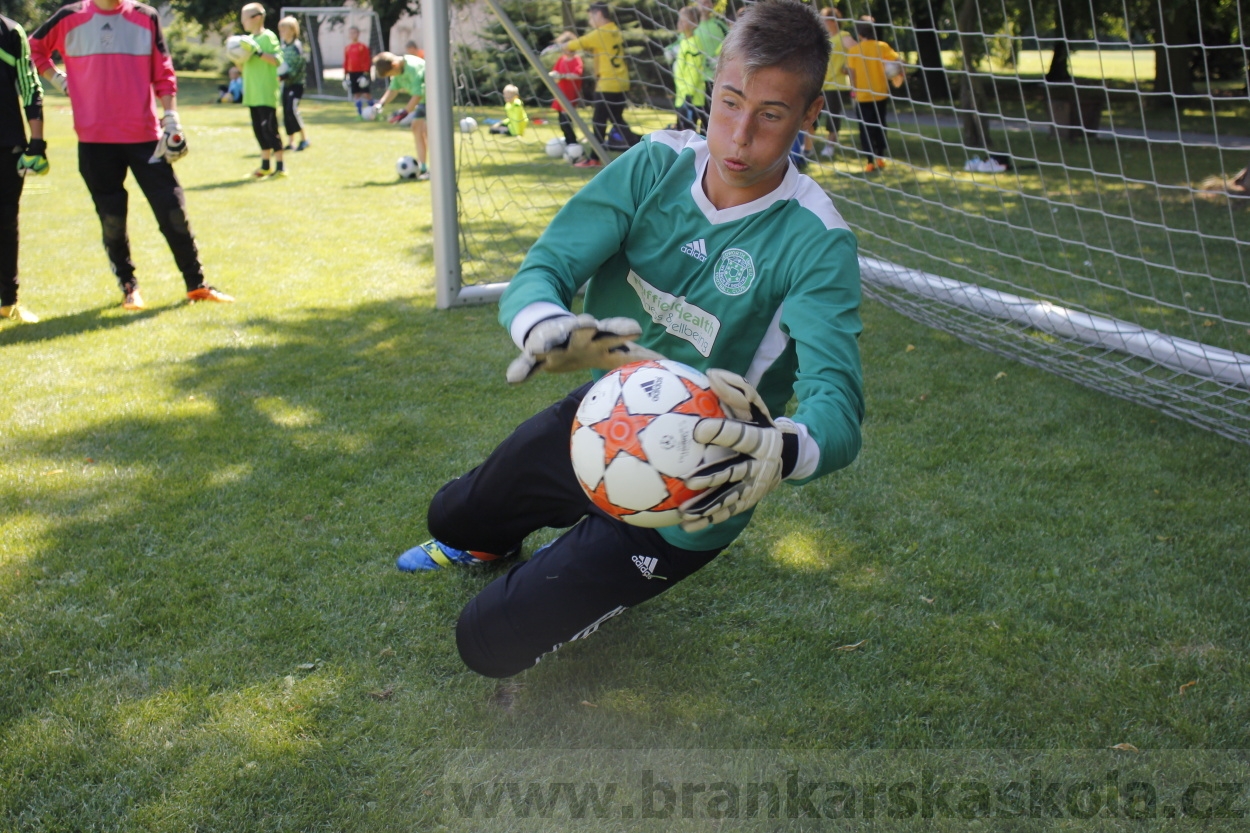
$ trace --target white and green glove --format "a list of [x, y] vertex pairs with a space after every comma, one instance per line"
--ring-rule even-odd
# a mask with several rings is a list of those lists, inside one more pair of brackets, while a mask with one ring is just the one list
[[588, 314], [559, 316], [538, 322], [525, 337], [521, 354], [509, 364], [506, 374], [507, 381], [512, 384], [524, 382], [540, 370], [559, 373], [593, 368], [610, 370], [635, 361], [664, 358], [660, 354], [633, 343], [641, 334], [641, 326], [634, 320], [623, 316], [599, 320]]
[[791, 421], [774, 422], [765, 404], [753, 386], [741, 376], [721, 369], [709, 369], [706, 374], [728, 417], [702, 419], [694, 426], [693, 437], [697, 442], [720, 446], [736, 453], [732, 457], [705, 465], [684, 479], [691, 490], [707, 490], [680, 506], [683, 531], [694, 532], [748, 510], [779, 485], [788, 468], [793, 469], [798, 449], [798, 432]]
[[163, 160], [171, 164], [186, 155], [188, 151], [186, 140], [177, 113], [172, 111], [166, 111], [161, 121], [161, 127], [162, 131], [153, 155], [148, 162], [154, 164]]
[[17, 175], [24, 177], [30, 175], [46, 175], [50, 169], [50, 164], [46, 155], [46, 142], [42, 139], [31, 139], [26, 148], [20, 156], [17, 162]]
[[63, 94], [68, 95], [68, 79], [66, 73], [54, 69], [52, 75], [47, 80]]

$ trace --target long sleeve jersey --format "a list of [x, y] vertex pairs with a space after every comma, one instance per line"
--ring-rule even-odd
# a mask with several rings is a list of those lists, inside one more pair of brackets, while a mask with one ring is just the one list
[[13, 90], [15, 95], [0, 95], [0, 148], [25, 147], [26, 139], [23, 110], [27, 119], [42, 119], [42, 88], [32, 63], [26, 33], [18, 23], [0, 15], [0, 87], [6, 90]]
[[81, 0], [61, 8], [30, 36], [30, 48], [35, 67], [40, 74], [53, 67], [52, 52], [59, 52], [64, 60], [76, 131], [81, 142], [110, 143], [136, 143], [158, 140], [159, 132], [155, 97], [177, 94], [177, 84], [172, 63], [155, 8], [142, 3], [125, 0], [114, 11], [103, 11], [91, 0]]
[[[706, 141], [692, 132], [657, 131], [614, 161], [567, 202], [529, 252], [500, 302], [500, 319], [519, 345], [536, 321], [567, 311], [579, 286], [589, 278], [583, 307], [597, 318], [629, 316], [641, 324], [640, 344], [700, 370], [722, 368], [741, 374], [755, 385], [774, 417], [782, 416], [791, 397], [798, 397], [793, 419], [800, 437], [799, 461], [788, 482], [801, 483], [850, 464], [859, 452], [864, 404], [858, 346], [860, 285], [856, 239], [819, 185], [790, 166], [777, 190], [750, 203], [726, 209], [714, 208], [701, 186], [710, 159]], [[672, 544], [695, 551], [729, 544], [749, 522], [748, 512], [694, 534], [671, 526], [657, 531]]]

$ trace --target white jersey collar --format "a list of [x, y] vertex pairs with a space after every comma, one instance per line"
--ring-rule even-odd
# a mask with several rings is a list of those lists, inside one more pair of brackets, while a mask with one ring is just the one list
[[691, 142], [689, 146], [694, 150], [695, 177], [691, 187], [691, 196], [709, 223], [714, 225], [739, 220], [764, 210], [779, 201], [791, 200], [795, 197], [801, 175], [792, 162], [788, 161], [785, 175], [780, 185], [771, 192], [748, 203], [725, 209], [717, 209], [709, 200], [702, 186], [710, 159], [710, 154], [705, 140], [697, 143]]

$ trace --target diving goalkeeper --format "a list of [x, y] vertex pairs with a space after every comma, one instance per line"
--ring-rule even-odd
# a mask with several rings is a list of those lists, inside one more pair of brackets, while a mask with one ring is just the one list
[[[522, 351], [506, 374], [516, 384], [535, 373], [611, 368], [658, 353], [707, 372], [731, 417], [700, 420], [694, 438], [729, 448], [737, 454], [686, 479], [691, 489], [710, 489], [684, 505], [681, 525], [657, 530], [626, 525], [595, 509], [574, 476], [569, 451], [570, 426], [588, 383], [523, 423], [477, 468], [443, 486], [430, 502], [427, 527], [436, 539], [402, 554], [400, 569], [421, 570], [516, 559], [526, 536], [542, 527], [572, 527], [482, 590], [462, 611], [455, 631], [460, 655], [468, 667], [492, 678], [515, 675], [564, 643], [593, 633], [604, 621], [668, 589], [710, 562], [744, 530], [758, 501], [784, 481], [797, 485], [849, 465], [858, 453], [864, 406], [858, 345], [860, 288], [856, 240], [821, 188], [789, 163], [789, 150], [801, 128], [817, 117], [830, 46], [824, 25], [810, 8], [794, 0], [765, 0], [744, 10], [724, 43], [714, 87], [706, 140], [693, 132], [656, 131], [614, 161], [567, 202], [529, 253], [500, 302], [500, 318]], [[576, 289], [589, 278], [582, 316], [570, 311]], [[792, 419], [781, 416], [793, 396], [798, 404]]]

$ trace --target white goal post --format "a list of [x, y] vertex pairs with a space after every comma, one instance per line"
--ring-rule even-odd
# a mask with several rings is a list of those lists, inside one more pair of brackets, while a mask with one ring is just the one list
[[300, 35], [307, 57], [305, 77], [305, 98], [348, 101], [351, 97], [343, 83], [342, 56], [347, 40], [347, 30], [353, 26], [359, 28], [372, 54], [387, 49], [388, 41], [382, 31], [378, 14], [366, 8], [348, 7], [282, 7], [279, 15], [295, 17], [300, 22]]

